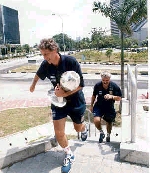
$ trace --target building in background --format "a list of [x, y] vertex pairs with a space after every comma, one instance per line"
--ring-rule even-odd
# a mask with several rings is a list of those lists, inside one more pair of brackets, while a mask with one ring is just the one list
[[[136, 39], [137, 41], [138, 39], [138, 43], [140, 47], [142, 42], [142, 41], [147, 39], [148, 37], [148, 23], [147, 19], [144, 19], [144, 20], [136, 24], [133, 24], [132, 27], [133, 33], [132, 38]], [[120, 36], [120, 32], [115, 22], [111, 20], [110, 21], [111, 31], [111, 35], [115, 35]], [[124, 0], [110, 0], [110, 6], [112, 6], [114, 8], [119, 6], [123, 1]]]
[[133, 38], [138, 40], [139, 47], [140, 46], [141, 46], [143, 41], [147, 39], [148, 39], [148, 21], [149, 20], [145, 19], [144, 20], [133, 26], [132, 25], [133, 31], [133, 35], [132, 36]]
[[18, 11], [2, 5], [0, 5], [0, 44], [4, 44], [2, 45], [9, 44], [20, 44], [20, 35], [19, 26]]
[[[110, 19], [111, 35], [119, 36], [120, 34], [120, 32], [116, 23], [116, 22]], [[110, 6], [112, 6], [114, 8], [118, 7], [120, 3], [119, 0], [110, 0]]]
[[81, 39], [81, 37], [79, 36], [77, 37], [76, 38], [76, 42], [79, 42]]

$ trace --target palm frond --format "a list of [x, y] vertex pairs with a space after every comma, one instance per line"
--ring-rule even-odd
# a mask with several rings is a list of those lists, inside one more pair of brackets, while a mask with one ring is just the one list
[[142, 20], [147, 18], [147, 1], [145, 0], [139, 0], [137, 1], [136, 2], [134, 8], [134, 12], [131, 17], [130, 20], [131, 21], [135, 23], [136, 23]]
[[98, 2], [94, 1], [93, 6], [93, 10], [92, 8], [93, 12], [99, 12], [103, 14], [101, 15], [105, 15], [107, 17], [111, 17], [112, 12], [113, 14], [113, 9], [109, 6], [104, 3], [103, 4], [100, 2]]

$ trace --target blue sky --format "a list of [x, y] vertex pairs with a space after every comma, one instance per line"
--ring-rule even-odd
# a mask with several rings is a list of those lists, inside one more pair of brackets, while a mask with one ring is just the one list
[[[79, 36], [82, 38], [85, 37], [90, 36], [89, 33], [93, 27], [102, 27], [103, 29], [110, 30], [110, 22], [109, 18], [106, 18], [100, 14], [96, 14], [92, 12], [92, 5], [94, 0], [61, 0], [63, 1], [57, 0], [5, 0], [1, 0], [0, 4], [18, 10], [19, 16], [20, 34], [21, 40], [21, 44], [27, 43], [31, 45], [35, 43], [39, 43], [40, 39], [47, 37], [51, 37], [56, 34], [62, 33], [62, 21], [63, 23], [63, 29], [64, 33], [74, 39]], [[101, 0], [99, 1], [109, 3], [109, 0]], [[55, 13], [57, 15], [51, 15]]]

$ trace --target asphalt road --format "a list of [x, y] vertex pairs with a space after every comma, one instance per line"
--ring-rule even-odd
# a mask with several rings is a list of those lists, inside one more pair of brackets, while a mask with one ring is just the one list
[[[21, 59], [14, 60], [11, 62], [7, 62], [3, 64], [2, 62], [0, 65], [0, 74], [4, 74], [7, 73], [8, 70], [11, 70], [18, 67], [23, 65], [28, 64], [28, 59], [26, 58]], [[84, 68], [84, 67], [87, 68], [87, 67], [93, 69], [93, 68], [104, 69], [120, 69], [120, 65], [109, 65], [91, 64], [81, 64], [81, 67]], [[33, 78], [18, 78], [10, 76], [10, 77], [5, 78], [3, 77], [0, 78], [1, 82], [9, 82], [14, 81], [27, 82], [31, 83], [31, 82]], [[142, 80], [138, 79], [138, 81], [137, 85], [138, 89], [147, 89], [148, 87], [148, 77], [147, 80]], [[84, 79], [85, 83], [85, 86], [93, 86], [100, 80], [98, 79], [93, 79], [89, 78], [91, 79]], [[39, 63], [43, 60], [43, 58], [39, 56], [37, 57], [33, 57], [29, 59], [36, 59], [38, 64]], [[138, 68], [140, 68], [140, 70], [144, 70], [144, 71], [148, 69], [148, 66], [146, 65], [142, 65]], [[121, 81], [118, 79], [114, 79], [112, 80], [120, 86], [121, 85]], [[46, 80], [42, 83], [44, 84], [48, 84], [49, 82], [49, 80]], [[125, 87], [127, 87], [127, 82], [125, 79]], [[134, 67], [135, 66], [130, 67], [133, 69]], [[125, 67], [126, 69], [126, 66]]]
[[[31, 83], [33, 79], [34, 78], [14, 78], [10, 76], [10, 77], [5, 78], [1, 78], [0, 81], [2, 82], [9, 83], [13, 81], [14, 82], [19, 82], [23, 83], [22, 82], [31, 84]], [[148, 89], [148, 80], [138, 80], [137, 87], [139, 89]], [[93, 86], [99, 81], [101, 80], [99, 79], [84, 79], [85, 85], [86, 86]], [[114, 82], [120, 86], [121, 88], [121, 81], [118, 79], [113, 79], [113, 83]], [[41, 82], [44, 86], [45, 83], [45, 85], [50, 84], [50, 82], [47, 78], [46, 80]], [[127, 82], [125, 79], [125, 87], [127, 87]]]

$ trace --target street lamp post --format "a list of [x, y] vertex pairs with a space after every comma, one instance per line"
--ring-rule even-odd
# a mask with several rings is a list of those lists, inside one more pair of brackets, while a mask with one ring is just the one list
[[65, 53], [65, 46], [64, 37], [63, 24], [63, 18], [58, 14], [53, 13], [52, 15], [57, 15], [61, 18], [62, 22], [62, 29], [63, 41], [63, 45], [64, 55]]

